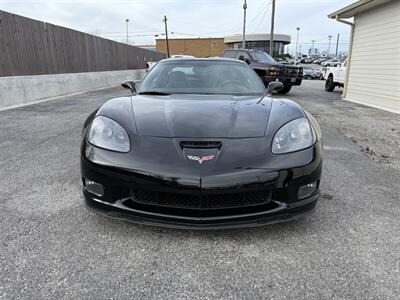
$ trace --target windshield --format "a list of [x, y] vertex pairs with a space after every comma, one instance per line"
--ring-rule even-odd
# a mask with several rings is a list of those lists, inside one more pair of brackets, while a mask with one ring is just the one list
[[159, 63], [150, 71], [141, 84], [139, 89], [138, 94], [151, 94], [155, 95], [176, 94], [225, 94], [238, 96], [257, 95], [264, 95], [265, 89], [259, 78], [252, 69], [245, 64], [237, 62], [209, 60], [179, 60], [175, 61], [167, 61]]
[[265, 52], [261, 51], [255, 51], [250, 53], [253, 59], [253, 60], [258, 61], [273, 63], [275, 62], [275, 60]]

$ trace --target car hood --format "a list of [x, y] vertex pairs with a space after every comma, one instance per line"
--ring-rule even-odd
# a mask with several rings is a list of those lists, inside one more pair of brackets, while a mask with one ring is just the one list
[[234, 97], [227, 95], [181, 95], [159, 96], [138, 95], [131, 98], [135, 123], [138, 134], [142, 136], [162, 137], [213, 138], [221, 137], [230, 138], [237, 138], [260, 137], [264, 136], [271, 108], [272, 100], [268, 97]]
[[287, 68], [300, 69], [300, 67], [292, 64], [287, 64], [276, 62], [272, 63], [264, 61], [255, 61], [250, 65], [254, 68], [274, 67], [278, 68], [283, 69]]

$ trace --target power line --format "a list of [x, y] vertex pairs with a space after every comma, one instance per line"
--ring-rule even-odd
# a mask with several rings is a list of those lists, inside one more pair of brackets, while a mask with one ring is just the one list
[[265, 20], [266, 16], [267, 17], [272, 0], [268, 1], [270, 2], [264, 2], [268, 5], [264, 6], [264, 7], [262, 11], [261, 12], [261, 16], [262, 16], [257, 25], [255, 28], [255, 32], [257, 32], [260, 26]]

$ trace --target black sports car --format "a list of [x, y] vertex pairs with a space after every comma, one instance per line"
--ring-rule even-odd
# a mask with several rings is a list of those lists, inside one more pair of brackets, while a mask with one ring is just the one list
[[141, 223], [183, 228], [228, 228], [252, 226], [293, 219], [313, 210], [317, 203], [322, 164], [322, 151], [319, 126], [314, 118], [293, 101], [273, 98], [271, 93], [283, 85], [277, 82], [271, 82], [267, 91], [255, 72], [244, 62], [224, 58], [202, 59], [165, 59], [152, 68], [138, 87], [134, 82], [124, 82], [123, 86], [132, 89], [133, 96], [111, 99], [89, 116], [84, 126], [81, 150], [81, 169], [84, 196], [88, 207], [109, 216], [128, 219]]

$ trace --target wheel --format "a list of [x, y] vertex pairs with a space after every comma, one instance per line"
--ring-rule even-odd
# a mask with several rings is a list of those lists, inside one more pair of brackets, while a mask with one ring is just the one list
[[330, 67], [330, 64], [326, 64], [326, 67]]
[[329, 76], [327, 80], [326, 81], [325, 86], [325, 90], [329, 92], [332, 92], [334, 90], [335, 86], [333, 79], [333, 76]]
[[278, 94], [284, 94], [288, 93], [291, 89], [291, 86], [285, 86], [280, 90], [279, 89]]

